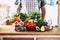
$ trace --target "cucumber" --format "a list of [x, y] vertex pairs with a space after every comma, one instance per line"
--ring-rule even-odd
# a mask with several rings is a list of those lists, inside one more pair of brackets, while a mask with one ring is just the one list
[[37, 25], [36, 27], [36, 30], [39, 31], [40, 31], [40, 29]]
[[42, 32], [45, 31], [45, 27], [43, 26], [41, 26], [41, 30]]

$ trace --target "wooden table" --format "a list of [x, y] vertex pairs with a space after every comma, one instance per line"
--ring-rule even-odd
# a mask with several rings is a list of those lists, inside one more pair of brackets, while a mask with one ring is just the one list
[[14, 29], [14, 27], [10, 26], [5, 27], [7, 26], [4, 26], [0, 27], [0, 36], [1, 40], [4, 38], [34, 38], [34, 40], [36, 40], [36, 38], [40, 38], [38, 40], [41, 38], [59, 38], [59, 40], [60, 40], [60, 28], [54, 28], [54, 29], [50, 31], [40, 32], [34, 32], [36, 31], [32, 32], [34, 31], [26, 32], [27, 31], [23, 32], [16, 32]]

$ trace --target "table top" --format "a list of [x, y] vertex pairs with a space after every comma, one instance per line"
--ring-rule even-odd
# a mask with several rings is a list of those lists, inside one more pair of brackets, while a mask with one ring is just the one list
[[42, 32], [30, 31], [18, 32], [17, 33], [14, 29], [14, 27], [10, 26], [1, 26], [0, 29], [0, 35], [60, 35], [60, 28], [54, 28], [53, 30]]

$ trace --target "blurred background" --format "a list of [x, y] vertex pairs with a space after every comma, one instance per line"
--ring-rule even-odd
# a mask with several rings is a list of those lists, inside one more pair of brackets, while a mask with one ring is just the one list
[[[5, 21], [6, 21], [7, 16], [8, 17], [12, 17], [13, 14], [17, 12], [17, 10], [16, 10], [18, 6], [19, 5], [15, 5], [15, 1], [17, 0], [0, 0], [0, 24], [1, 24]], [[57, 0], [46, 0], [46, 3], [48, 4], [45, 5], [46, 9], [46, 15], [45, 19], [47, 22], [50, 21], [52, 22], [52, 26], [54, 26], [58, 25], [58, 4], [56, 4]], [[22, 8], [21, 12], [22, 11], [23, 12], [27, 12], [26, 9], [24, 2], [26, 0], [23, 0], [22, 3], [23, 3]], [[40, 10], [40, 12], [41, 12], [41, 11]]]

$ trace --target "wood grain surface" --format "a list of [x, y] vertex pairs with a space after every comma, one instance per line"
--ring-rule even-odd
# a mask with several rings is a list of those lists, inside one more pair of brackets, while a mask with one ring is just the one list
[[32, 38], [3, 38], [3, 40], [35, 40]]
[[7, 27], [6, 25], [1, 27], [0, 28], [0, 35], [6, 35], [10, 34], [15, 35], [16, 34], [21, 35], [25, 34], [23, 35], [47, 35], [45, 34], [50, 35], [60, 35], [60, 28], [55, 28], [52, 30], [43, 32], [31, 31], [26, 31], [20, 32], [22, 31], [19, 32], [15, 31], [14, 27], [8, 25]]

